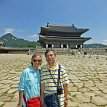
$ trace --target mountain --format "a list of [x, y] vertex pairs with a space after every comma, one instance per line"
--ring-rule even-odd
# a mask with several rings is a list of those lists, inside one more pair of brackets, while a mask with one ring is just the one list
[[95, 43], [91, 44], [83, 44], [83, 47], [86, 48], [107, 48], [107, 45]]
[[39, 43], [38, 42], [34, 42], [33, 40], [33, 42], [19, 38], [18, 38], [14, 36], [10, 33], [8, 33], [4, 35], [0, 38], [1, 43], [2, 42], [4, 42], [5, 46], [8, 47], [37, 47], [35, 46]]
[[[4, 35], [0, 38], [1, 43], [2, 42], [4, 42], [5, 46], [8, 47], [18, 48], [25, 47], [36, 47], [36, 46], [41, 44], [38, 42], [33, 42], [35, 41], [32, 42], [27, 40], [21, 39], [23, 38], [18, 38], [14, 36], [10, 33], [8, 33]], [[107, 48], [107, 45], [100, 44], [96, 43], [92, 44], [83, 44], [83, 47], [86, 48]]]

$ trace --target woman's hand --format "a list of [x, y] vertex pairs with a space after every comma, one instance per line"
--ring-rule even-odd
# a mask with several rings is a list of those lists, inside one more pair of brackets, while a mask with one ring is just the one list
[[22, 104], [20, 103], [16, 106], [18, 107], [22, 107]]
[[64, 107], [67, 107], [68, 103], [68, 99], [65, 99], [64, 102]]

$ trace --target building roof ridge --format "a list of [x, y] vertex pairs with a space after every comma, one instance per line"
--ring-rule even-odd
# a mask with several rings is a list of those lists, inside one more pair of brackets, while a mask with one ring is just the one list
[[74, 24], [70, 25], [66, 25], [56, 24], [48, 24], [48, 26], [54, 26], [65, 27], [75, 27]]

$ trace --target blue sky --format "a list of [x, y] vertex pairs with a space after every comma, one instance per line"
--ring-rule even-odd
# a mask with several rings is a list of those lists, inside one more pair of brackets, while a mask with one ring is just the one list
[[67, 25], [71, 25], [73, 24], [78, 28], [89, 28], [89, 31], [88, 31], [81, 36], [84, 37], [92, 37], [92, 39], [85, 43], [100, 43], [107, 44], [107, 0], [0, 0], [0, 36], [10, 32], [11, 33], [15, 36], [27, 40], [34, 41], [32, 40], [37, 40], [38, 36], [37, 35], [40, 31], [40, 27], [42, 26], [46, 26], [48, 21], [51, 24]]

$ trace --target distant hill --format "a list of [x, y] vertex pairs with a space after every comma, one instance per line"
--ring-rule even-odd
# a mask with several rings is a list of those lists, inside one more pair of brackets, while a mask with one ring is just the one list
[[[13, 47], [17, 48], [30, 47], [37, 47], [35, 46], [39, 45], [41, 44], [38, 42], [34, 42], [33, 40], [33, 42], [26, 40], [24, 40], [24, 39], [13, 36], [11, 33], [8, 33], [4, 35], [0, 38], [1, 43], [2, 42], [4, 42], [5, 46], [8, 47], [15, 48]], [[92, 44], [83, 44], [83, 47], [86, 48], [107, 48], [107, 45], [100, 44], [96, 43]]]
[[86, 48], [107, 48], [107, 45], [95, 43], [93, 44], [83, 44], [83, 47]]
[[18, 38], [14, 36], [10, 33], [8, 33], [4, 35], [0, 38], [1, 43], [2, 42], [4, 42], [5, 46], [8, 47], [21, 47], [19, 48], [24, 47], [36, 47], [37, 44], [38, 46], [38, 42], [32, 42], [27, 40], [21, 39], [23, 38]]

